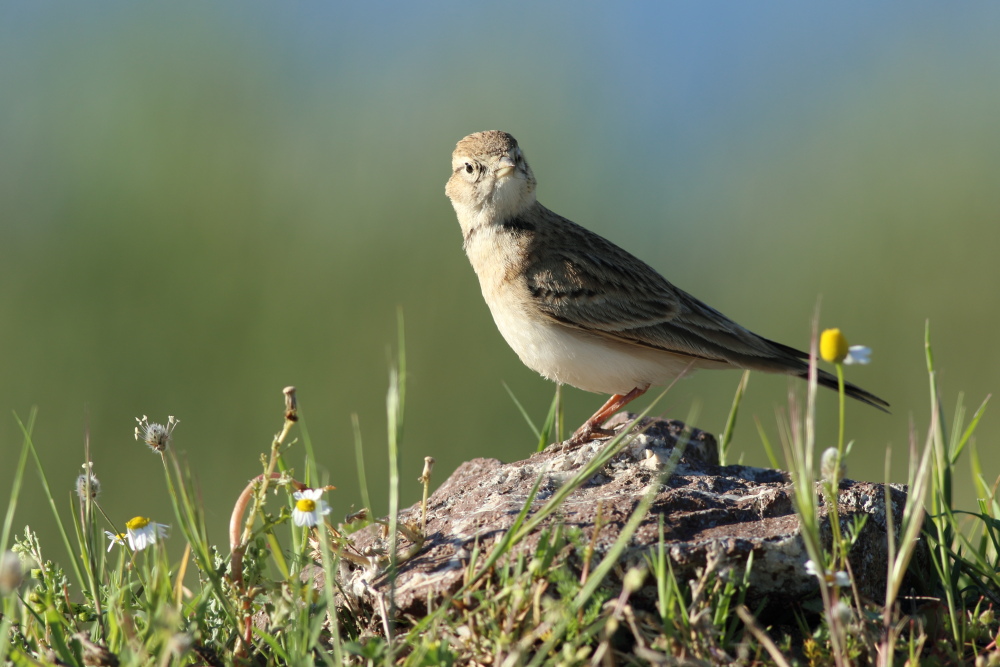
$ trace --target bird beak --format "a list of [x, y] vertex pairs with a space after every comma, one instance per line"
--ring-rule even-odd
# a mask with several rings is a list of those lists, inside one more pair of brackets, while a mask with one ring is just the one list
[[498, 162], [498, 166], [496, 170], [496, 176], [499, 178], [503, 178], [508, 176], [513, 172], [516, 167], [516, 164], [515, 160], [508, 156], [502, 156]]

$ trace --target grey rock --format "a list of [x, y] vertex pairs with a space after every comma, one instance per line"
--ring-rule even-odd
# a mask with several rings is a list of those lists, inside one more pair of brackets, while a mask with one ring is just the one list
[[[806, 554], [793, 504], [793, 488], [788, 472], [737, 465], [717, 466], [717, 445], [712, 435], [692, 428], [688, 444], [671, 475], [661, 482], [660, 470], [670, 462], [673, 449], [685, 426], [676, 420], [644, 419], [621, 451], [565, 500], [559, 511], [548, 517], [535, 532], [511, 548], [512, 555], [533, 553], [541, 531], [559, 523], [581, 529], [584, 541], [595, 545], [594, 563], [608, 551], [651, 484], [659, 484], [651, 509], [631, 539], [622, 560], [627, 567], [658, 548], [661, 519], [665, 542], [678, 582], [693, 578], [711, 559], [718, 570], [741, 578], [749, 555], [754, 553], [747, 603], [752, 606], [766, 600], [769, 606], [787, 607], [818, 591], [817, 580], [805, 572]], [[568, 452], [553, 446], [524, 460], [505, 464], [495, 459], [476, 458], [463, 464], [429, 497], [426, 531], [418, 551], [408, 540], [400, 538], [399, 553], [415, 552], [401, 562], [395, 583], [394, 602], [398, 614], [422, 615], [428, 603], [452, 595], [463, 583], [471, 552], [477, 545], [483, 554], [512, 526], [539, 474], [544, 478], [532, 510], [536, 510], [608, 443], [600, 439]], [[860, 595], [877, 602], [884, 598], [887, 563], [886, 525], [898, 526], [907, 494], [904, 487], [889, 486], [893, 519], [888, 525], [882, 484], [843, 480], [840, 486], [839, 515], [843, 530], [860, 514], [868, 518], [849, 557], [854, 581]], [[383, 605], [390, 581], [384, 568], [371, 559], [371, 567], [345, 561], [339, 574], [341, 586], [353, 599], [349, 603], [373, 606], [380, 597]], [[386, 554], [388, 541], [381, 526], [369, 526], [350, 537], [358, 554]], [[420, 503], [400, 512], [400, 522], [419, 527]], [[634, 600], [655, 599], [651, 576]], [[824, 538], [829, 546], [830, 533], [825, 504], [821, 507]], [[633, 415], [619, 415], [610, 425], [621, 429]], [[910, 581], [902, 589], [919, 588], [919, 581]], [[594, 536], [598, 510], [601, 514], [599, 533]], [[916, 559], [926, 558], [926, 548]]]

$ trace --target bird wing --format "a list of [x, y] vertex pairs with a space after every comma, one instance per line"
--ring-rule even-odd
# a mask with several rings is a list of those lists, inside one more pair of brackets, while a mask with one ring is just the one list
[[[758, 336], [670, 283], [651, 267], [609, 241], [538, 205], [539, 224], [525, 227], [534, 232], [527, 249], [526, 285], [535, 304], [544, 315], [561, 324], [620, 342], [682, 354], [712, 362], [808, 378], [807, 354], [795, 348]], [[889, 403], [852, 383], [843, 383], [846, 394], [887, 413]], [[836, 391], [839, 385], [838, 377], [817, 368], [817, 382]]]
[[527, 287], [536, 304], [545, 315], [565, 325], [619, 341], [744, 367], [789, 371], [805, 353], [757, 336], [695, 298], [674, 286], [648, 265], [607, 240], [546, 209], [541, 210], [546, 219], [539, 229], [528, 252]]

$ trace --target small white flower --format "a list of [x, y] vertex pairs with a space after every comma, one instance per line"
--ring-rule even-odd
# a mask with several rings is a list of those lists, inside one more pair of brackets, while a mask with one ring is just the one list
[[328, 515], [331, 509], [322, 498], [324, 489], [304, 489], [294, 493], [293, 497], [296, 501], [292, 516], [293, 522], [298, 526], [315, 526], [322, 520], [322, 516]]
[[807, 560], [805, 564], [805, 569], [808, 574], [814, 576], [827, 586], [849, 587], [851, 583], [849, 575], [846, 571], [828, 572], [822, 570], [811, 560]]
[[127, 535], [123, 533], [116, 534], [109, 531], [105, 531], [105, 533], [110, 542], [107, 551], [110, 552], [112, 548], [116, 545], [122, 546], [124, 547], [126, 543], [126, 539]]
[[871, 348], [860, 345], [855, 345], [848, 348], [848, 353], [843, 362], [845, 364], [856, 364], [865, 365], [870, 363]]
[[157, 539], [166, 537], [169, 526], [152, 522], [149, 518], [141, 517], [135, 517], [126, 523], [126, 527], [127, 531], [126, 536], [130, 546], [135, 551], [139, 551], [143, 550], [149, 546], [156, 543]]
[[172, 416], [168, 416], [168, 422], [166, 426], [156, 423], [149, 423], [147, 416], [144, 415], [141, 419], [136, 418], [138, 425], [135, 429], [135, 439], [144, 441], [150, 448], [157, 452], [162, 452], [166, 450], [170, 443], [173, 431], [179, 423], [179, 420]]

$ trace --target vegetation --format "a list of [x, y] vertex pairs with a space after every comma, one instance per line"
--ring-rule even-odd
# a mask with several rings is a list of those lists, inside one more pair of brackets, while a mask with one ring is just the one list
[[[532, 494], [513, 528], [490, 551], [472, 553], [464, 585], [452, 598], [439, 601], [424, 618], [395, 618], [390, 601], [365, 611], [344, 604], [334, 575], [342, 558], [388, 574], [411, 553], [399, 552], [394, 541], [400, 534], [419, 544], [421, 526], [399, 523], [398, 452], [403, 438], [406, 368], [400, 329], [399, 356], [389, 379], [390, 516], [373, 520], [362, 510], [344, 524], [331, 525], [324, 494], [334, 489], [318, 476], [310, 442], [304, 430], [297, 439], [298, 408], [293, 387], [285, 390], [284, 424], [261, 461], [262, 469], [234, 505], [228, 552], [208, 542], [196, 468], [177, 455], [170, 441], [180, 421], [172, 417], [163, 425], [141, 418], [136, 433], [161, 459], [174, 519], [136, 517], [121, 527], [100, 504], [99, 463], [86, 454], [71, 513], [63, 512], [40, 464], [33, 438], [35, 415], [19, 421], [24, 440], [0, 543], [7, 549], [29, 461], [33, 459], [65, 546], [72, 556], [64, 566], [46, 559], [42, 544], [52, 538], [24, 528], [0, 563], [3, 604], [1, 657], [6, 664], [137, 665], [200, 664], [332, 665], [755, 664], [1000, 664], [994, 604], [1000, 601], [1000, 504], [978, 461], [973, 436], [987, 402], [967, 421], [961, 396], [949, 427], [943, 417], [929, 338], [926, 343], [931, 410], [925, 437], [912, 430], [908, 500], [898, 534], [889, 536], [890, 563], [883, 605], [862, 599], [852, 587], [848, 558], [856, 528], [833, 521], [834, 540], [827, 549], [820, 537], [819, 483], [830, 507], [852, 446], [843, 439], [815, 467], [814, 377], [803, 406], [794, 400], [779, 418], [785, 462], [792, 473], [803, 538], [818, 585], [816, 598], [794, 610], [797, 627], [777, 627], [742, 605], [748, 582], [710, 562], [694, 581], [678, 581], [662, 541], [613, 588], [608, 575], [653, 496], [640, 503], [618, 541], [599, 559], [574, 530], [562, 527], [545, 532], [532, 556], [504, 557], [575, 489], [604, 464], [627, 437], [620, 436], [534, 513]], [[935, 597], [909, 600], [900, 585], [919, 540], [927, 540], [933, 565]], [[976, 513], [954, 509], [952, 491], [960, 455], [967, 453], [980, 502]], [[357, 553], [350, 548], [350, 533], [373, 522], [381, 524], [392, 544], [384, 553]], [[558, 392], [546, 423], [535, 429], [542, 444], [561, 431]], [[632, 594], [651, 577], [658, 593], [652, 609], [633, 601]], [[359, 434], [355, 440], [364, 506], [369, 506]], [[587, 564], [582, 575], [566, 566], [567, 550]], [[183, 556], [172, 562], [164, 545], [183, 540]], [[843, 354], [823, 352], [843, 379]], [[289, 463], [293, 455], [305, 461], [300, 480]], [[744, 377], [733, 405], [733, 422], [747, 381]], [[426, 489], [431, 479], [429, 465], [421, 477]], [[731, 444], [724, 434], [721, 457]]]

